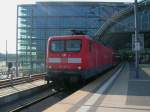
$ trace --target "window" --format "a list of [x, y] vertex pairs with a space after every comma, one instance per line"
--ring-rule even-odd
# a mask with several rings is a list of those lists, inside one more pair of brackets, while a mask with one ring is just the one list
[[66, 43], [66, 51], [71, 51], [75, 52], [80, 51], [81, 47], [81, 40], [67, 40]]
[[53, 40], [52, 42], [51, 40], [51, 45], [50, 50], [54, 52], [79, 52], [81, 48], [81, 40]]
[[89, 50], [91, 53], [92, 49], [92, 41], [89, 41]]
[[62, 40], [55, 40], [54, 42], [54, 39], [51, 43], [51, 51], [56, 52], [63, 52], [64, 50], [64, 41]]

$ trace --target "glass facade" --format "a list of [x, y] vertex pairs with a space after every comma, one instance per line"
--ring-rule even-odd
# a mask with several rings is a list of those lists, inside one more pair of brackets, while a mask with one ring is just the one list
[[[110, 28], [108, 32], [114, 33], [121, 32], [134, 32], [134, 15], [130, 15], [132, 16], [129, 16], [123, 19], [119, 22], [117, 22], [114, 26]], [[149, 32], [150, 30], [150, 8], [148, 9], [143, 10], [145, 11], [139, 11], [138, 14], [138, 20], [139, 28], [139, 32]]]
[[18, 28], [17, 26], [18, 34], [18, 44], [19, 64], [21, 64], [23, 68], [23, 69], [33, 73], [37, 72], [44, 72], [46, 69], [45, 61], [46, 57], [46, 52], [47, 40], [50, 36], [61, 35], [72, 35], [73, 31], [75, 30], [84, 32], [92, 37], [105, 21], [112, 15], [127, 7], [128, 6], [127, 4], [119, 3], [103, 3], [97, 2], [99, 3], [77, 2], [76, 3], [70, 2], [38, 2], [35, 4], [23, 5], [19, 5], [18, 8], [18, 18], [17, 16], [18, 24]]

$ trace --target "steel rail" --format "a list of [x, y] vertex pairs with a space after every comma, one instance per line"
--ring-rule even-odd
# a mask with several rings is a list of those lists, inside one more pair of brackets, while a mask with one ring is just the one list
[[53, 93], [46, 95], [41, 98], [37, 99], [34, 101], [30, 102], [26, 102], [26, 104], [19, 107], [8, 112], [18, 112], [22, 111], [22, 110], [27, 108], [40, 102], [50, 97], [52, 97], [63, 91], [63, 88], [62, 90], [54, 91]]
[[10, 80], [12, 79], [6, 80], [1, 80], [0, 83], [0, 88], [2, 88], [16, 85], [21, 84], [28, 82], [30, 82], [41, 79], [45, 79], [44, 78], [45, 73], [41, 74], [33, 75], [30, 77], [26, 76], [26, 77], [17, 78]]

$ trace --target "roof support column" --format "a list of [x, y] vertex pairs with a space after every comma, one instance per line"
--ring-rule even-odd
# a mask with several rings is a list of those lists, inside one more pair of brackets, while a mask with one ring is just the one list
[[[137, 19], [137, 0], [135, 0], [134, 3], [134, 10], [135, 24], [135, 48], [138, 42], [138, 37], [137, 39], [138, 33], [138, 27], [137, 23], [138, 25], [137, 21], [138, 17]], [[137, 80], [139, 77], [138, 67], [139, 61], [139, 60], [138, 56], [139, 58], [138, 54], [139, 56], [138, 50], [135, 50], [135, 62], [136, 76]]]

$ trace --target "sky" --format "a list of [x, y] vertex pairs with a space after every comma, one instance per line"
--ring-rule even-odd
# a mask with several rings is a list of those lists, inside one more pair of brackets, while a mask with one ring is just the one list
[[[62, 0], [4, 0], [0, 2], [0, 15], [1, 13], [0, 20], [0, 26], [1, 24], [0, 29], [0, 53], [5, 53], [6, 49], [6, 39], [7, 41], [7, 47], [8, 53], [15, 53], [16, 51], [16, 22], [17, 12], [16, 8], [17, 10], [17, 5], [20, 4], [29, 4], [34, 3], [40, 1], [64, 1]], [[92, 0], [92, 2], [96, 1], [97, 2], [132, 2], [135, 0]], [[64, 0], [67, 1], [91, 1], [89, 0]]]

